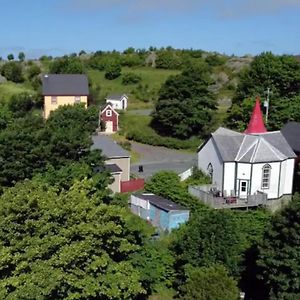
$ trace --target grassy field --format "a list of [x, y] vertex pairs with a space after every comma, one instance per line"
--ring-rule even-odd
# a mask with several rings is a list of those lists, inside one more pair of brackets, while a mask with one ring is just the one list
[[[153, 106], [153, 102], [149, 101], [149, 102], [142, 101], [136, 98], [135, 92], [139, 84], [123, 85], [122, 82], [122, 75], [114, 80], [107, 80], [104, 76], [105, 71], [89, 70], [88, 75], [92, 83], [92, 87], [100, 87], [100, 92], [99, 90], [98, 95], [99, 102], [103, 102], [105, 97], [110, 93], [125, 93], [129, 95], [129, 105], [128, 109], [137, 109], [150, 108]], [[176, 75], [181, 71], [171, 70], [164, 70], [148, 67], [130, 68], [126, 67], [122, 69], [122, 74], [129, 72], [137, 74], [142, 78], [141, 83], [144, 87], [146, 84], [151, 94], [157, 94], [161, 86], [167, 79], [171, 75]]]
[[197, 148], [201, 143], [201, 140], [198, 138], [194, 138], [187, 140], [182, 140], [170, 137], [164, 137], [155, 132], [153, 128], [151, 128], [150, 124], [151, 120], [151, 116], [137, 115], [133, 115], [126, 113], [122, 113], [120, 116], [120, 125], [121, 129], [119, 135], [123, 136], [129, 140], [134, 140], [134, 141], [155, 146], [162, 146], [175, 149], [183, 149], [187, 151], [195, 152]]
[[1, 101], [7, 101], [12, 95], [21, 93], [26, 92], [30, 93], [34, 93], [36, 92], [22, 84], [18, 84], [11, 82], [6, 82], [4, 83], [0, 83], [0, 97]]

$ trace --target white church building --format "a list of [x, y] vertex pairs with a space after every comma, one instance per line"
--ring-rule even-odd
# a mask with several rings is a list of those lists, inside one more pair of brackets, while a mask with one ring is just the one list
[[233, 196], [239, 199], [247, 199], [248, 196], [261, 192], [266, 194], [268, 200], [273, 200], [281, 198], [286, 195], [292, 195], [294, 168], [296, 155], [295, 154], [280, 131], [268, 132], [264, 125], [259, 100], [257, 100], [247, 130], [243, 133], [236, 132], [222, 127], [213, 132], [208, 140], [198, 148], [198, 168], [202, 170], [212, 178], [212, 182], [220, 192], [223, 197]]

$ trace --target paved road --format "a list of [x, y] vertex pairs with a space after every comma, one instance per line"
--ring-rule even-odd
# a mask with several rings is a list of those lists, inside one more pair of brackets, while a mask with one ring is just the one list
[[[140, 160], [136, 163], [131, 165], [131, 173], [135, 174], [146, 179], [150, 177], [155, 173], [161, 170], [170, 170], [174, 171], [179, 174], [184, 171], [197, 164], [197, 153], [186, 153], [181, 151], [168, 149], [163, 147], [157, 147], [138, 143], [134, 142], [131, 142], [132, 146], [132, 150], [140, 154]], [[143, 172], [141, 173], [138, 172], [138, 166], [143, 164]]]

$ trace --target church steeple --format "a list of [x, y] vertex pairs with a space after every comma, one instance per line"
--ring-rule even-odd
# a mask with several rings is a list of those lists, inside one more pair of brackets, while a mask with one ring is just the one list
[[258, 98], [257, 97], [256, 101], [251, 117], [250, 121], [247, 128], [245, 132], [247, 134], [256, 134], [263, 133], [267, 132], [267, 131], [264, 124], [262, 112], [260, 106], [260, 99]]

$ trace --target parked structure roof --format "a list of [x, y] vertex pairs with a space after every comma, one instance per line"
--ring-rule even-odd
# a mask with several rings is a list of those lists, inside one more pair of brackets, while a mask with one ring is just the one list
[[82, 96], [89, 95], [89, 91], [88, 82], [87, 76], [82, 74], [45, 74], [42, 79], [43, 89], [43, 95], [54, 96]]
[[135, 194], [135, 196], [141, 199], [148, 201], [153, 205], [159, 208], [168, 212], [173, 211], [188, 211], [188, 209], [180, 205], [175, 203], [172, 201], [156, 195], [155, 194], [147, 193], [143, 193], [141, 194]]
[[285, 124], [281, 131], [283, 135], [291, 147], [296, 153], [300, 153], [300, 122], [287, 122], [289, 123]]
[[91, 146], [91, 150], [93, 150], [98, 149], [102, 151], [102, 154], [108, 158], [129, 157], [130, 157], [130, 154], [119, 145], [111, 138], [107, 136], [103, 135], [94, 135], [96, 136], [92, 136], [93, 145]]

